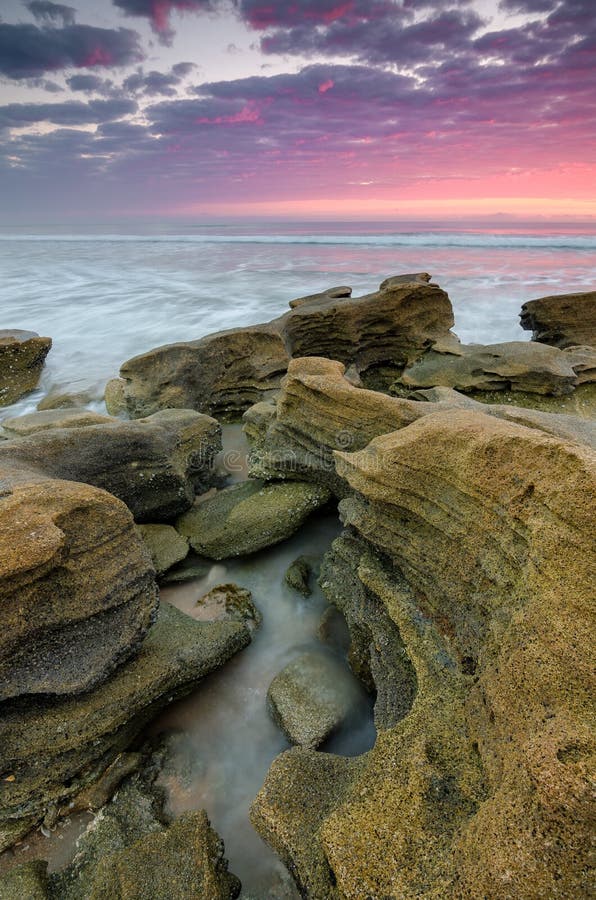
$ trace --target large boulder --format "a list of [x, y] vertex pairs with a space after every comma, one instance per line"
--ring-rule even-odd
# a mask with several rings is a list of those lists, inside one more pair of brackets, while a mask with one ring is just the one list
[[[221, 428], [214, 419], [191, 410], [163, 410], [144, 420], [129, 422], [108, 418], [100, 423], [68, 427], [68, 412], [44, 412], [21, 417], [26, 420], [21, 430], [30, 428], [32, 418], [36, 422], [55, 416], [62, 427], [51, 427], [0, 443], [0, 466], [13, 466], [35, 470], [49, 477], [88, 483], [106, 490], [125, 502], [137, 521], [152, 522], [175, 517], [191, 506], [196, 492], [205, 491], [213, 482], [213, 459], [221, 447]], [[19, 430], [18, 419], [11, 419], [9, 426], [14, 434]]]
[[[123, 394], [126, 409], [131, 417], [137, 418], [151, 414], [160, 409], [181, 407], [195, 409], [219, 418], [232, 418], [262, 397], [263, 393], [276, 388], [280, 377], [287, 367], [288, 356], [283, 339], [275, 327], [264, 325], [219, 332], [192, 342], [168, 345], [151, 350], [124, 363], [120, 373], [124, 381]], [[110, 403], [114, 391], [111, 386]]]
[[516, 341], [489, 345], [461, 345], [451, 348], [446, 353], [431, 350], [402, 372], [397, 383], [410, 388], [427, 388], [439, 385], [453, 388], [462, 391], [491, 391], [508, 390], [559, 396], [571, 393], [578, 384], [588, 380], [594, 380], [594, 366], [587, 362], [585, 353], [576, 360], [572, 351], [564, 353], [557, 348], [531, 342]]
[[217, 560], [247, 555], [285, 540], [295, 533], [311, 513], [327, 503], [330, 497], [329, 491], [321, 486], [300, 482], [290, 482], [266, 484], [257, 480], [248, 480], [223, 489], [214, 495], [198, 501], [190, 510], [178, 519], [175, 528], [188, 539], [194, 551], [208, 558]]
[[408, 364], [439, 340], [447, 339], [454, 319], [448, 295], [438, 287], [417, 276], [406, 275], [385, 280], [378, 291], [359, 298], [351, 298], [351, 288], [339, 287], [293, 301], [289, 312], [267, 324], [216, 333], [196, 341], [159, 347], [124, 363], [120, 373], [123, 381], [111, 386], [110, 391], [123, 398], [129, 415], [136, 419], [166, 407], [188, 407], [223, 418], [233, 418], [277, 388], [291, 358], [301, 356], [326, 356], [354, 366], [357, 371], [375, 371], [387, 365], [392, 373], [388, 383]]
[[[350, 761], [296, 749], [277, 758], [253, 807], [253, 823], [292, 869], [305, 897], [483, 898], [533, 900], [541, 896], [568, 898], [590, 895], [590, 760], [595, 748], [588, 724], [594, 708], [591, 693], [591, 627], [594, 560], [593, 527], [595, 456], [586, 447], [467, 409], [431, 414], [400, 430], [377, 438], [361, 452], [335, 454], [338, 468], [353, 492], [341, 505], [343, 519], [357, 539], [341, 548], [353, 558], [347, 568], [363, 585], [361, 609], [352, 613], [368, 623], [367, 598], [373, 597], [398, 629], [415, 677], [404, 682], [407, 698], [398, 721], [379, 721], [376, 747], [363, 757]], [[381, 640], [374, 649], [385, 664], [369, 671], [384, 684], [391, 661]], [[333, 581], [337, 560], [325, 572], [322, 583]], [[332, 597], [350, 586], [340, 581], [329, 592]], [[379, 627], [373, 606], [372, 627]]]
[[51, 339], [47, 337], [41, 337], [33, 332], [18, 330], [0, 330], [0, 406], [5, 406], [13, 403], [32, 390], [37, 386], [46, 357], [52, 345]]
[[558, 347], [562, 349], [582, 345], [596, 346], [596, 290], [586, 292], [549, 296], [529, 301], [523, 304], [520, 316], [522, 329], [532, 331], [532, 340]]
[[190, 690], [204, 677], [220, 666], [250, 641], [250, 633], [243, 623], [235, 621], [197, 622], [163, 601], [157, 622], [149, 631], [137, 654], [102, 683], [84, 694], [60, 697], [38, 697], [26, 703], [12, 702], [4, 704], [0, 720], [0, 821], [41, 820], [49, 808], [68, 810], [68, 802], [99, 777], [123, 749], [127, 747], [159, 709]]

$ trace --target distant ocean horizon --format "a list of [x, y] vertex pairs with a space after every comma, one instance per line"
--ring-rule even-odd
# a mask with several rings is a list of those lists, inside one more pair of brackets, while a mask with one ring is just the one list
[[534, 297], [596, 288], [596, 226], [571, 222], [443, 223], [382, 222], [182, 221], [167, 220], [146, 222], [0, 226], [0, 328], [22, 328], [54, 338], [40, 389], [4, 414], [31, 410], [44, 392], [55, 386], [76, 390], [91, 385], [99, 397], [102, 382], [117, 374], [122, 361], [161, 344], [195, 339], [216, 330], [262, 322], [282, 314], [291, 299], [339, 284], [352, 285], [354, 297], [374, 290], [387, 275], [426, 270], [449, 293], [455, 312], [455, 331], [464, 342], [489, 343], [530, 338], [519, 326], [518, 316], [522, 303]]

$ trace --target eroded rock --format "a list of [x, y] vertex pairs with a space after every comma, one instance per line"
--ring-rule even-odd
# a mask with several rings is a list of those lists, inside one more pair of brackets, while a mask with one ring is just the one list
[[305, 597], [309, 597], [312, 593], [312, 589], [310, 585], [310, 581], [312, 574], [312, 568], [309, 562], [304, 556], [300, 556], [292, 562], [286, 571], [284, 577], [284, 581], [294, 590], [301, 594]]
[[81, 407], [72, 407], [67, 409], [48, 409], [15, 417], [2, 419], [1, 426], [7, 438], [22, 437], [50, 429], [80, 427], [92, 425], [114, 423], [111, 418]]
[[216, 621], [225, 620], [242, 622], [251, 631], [258, 627], [262, 621], [262, 616], [252, 600], [252, 595], [250, 591], [235, 584], [230, 583], [215, 586], [198, 600], [193, 611], [193, 618], [202, 621]]
[[5, 406], [13, 403], [32, 390], [37, 386], [46, 357], [52, 345], [51, 339], [47, 337], [41, 337], [33, 332], [18, 330], [0, 330], [0, 406]]
[[189, 543], [173, 526], [160, 524], [146, 524], [138, 526], [140, 534], [150, 553], [157, 575], [162, 575], [175, 565], [185, 559], [189, 551]]
[[549, 296], [529, 301], [523, 304], [520, 316], [522, 328], [533, 332], [532, 340], [558, 347], [562, 349], [582, 345], [596, 346], [596, 290], [570, 294]]

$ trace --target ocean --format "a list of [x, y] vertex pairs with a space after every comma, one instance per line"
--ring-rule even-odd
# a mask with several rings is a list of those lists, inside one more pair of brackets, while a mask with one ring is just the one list
[[80, 390], [91, 386], [96, 397], [126, 359], [162, 344], [196, 339], [212, 331], [266, 321], [285, 312], [290, 299], [338, 284], [352, 285], [354, 296], [374, 290], [385, 277], [402, 272], [427, 271], [448, 292], [455, 309], [455, 331], [463, 341], [484, 343], [530, 339], [517, 323], [520, 306], [525, 300], [554, 293], [587, 290], [596, 286], [596, 234], [570, 229], [525, 228], [518, 231], [452, 230], [442, 229], [410, 231], [383, 223], [339, 223], [161, 224], [123, 227], [101, 226], [0, 229], [0, 327], [32, 330], [54, 339], [39, 390], [3, 413], [7, 415], [31, 410], [51, 387]]

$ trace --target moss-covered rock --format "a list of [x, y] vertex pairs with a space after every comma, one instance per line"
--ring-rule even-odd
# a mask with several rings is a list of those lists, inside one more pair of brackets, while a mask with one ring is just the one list
[[17, 330], [1, 330], [0, 335], [0, 406], [5, 406], [13, 403], [32, 390], [37, 386], [46, 357], [52, 345], [51, 339], [47, 337], [41, 337], [33, 332]]
[[300, 482], [289, 482], [265, 484], [256, 480], [249, 480], [223, 489], [207, 499], [197, 502], [191, 510], [179, 518], [176, 524], [178, 531], [189, 539], [191, 545], [196, 552], [211, 559], [222, 559], [250, 554], [289, 538], [303, 523], [310, 514], [328, 502], [330, 495], [324, 487]]
[[141, 536], [150, 553], [157, 575], [161, 575], [178, 563], [185, 559], [189, 551], [188, 541], [171, 525], [155, 524], [145, 524], [137, 527]]
[[47, 864], [46, 860], [32, 860], [17, 866], [0, 876], [0, 900], [48, 900], [48, 887]]
[[329, 657], [316, 652], [303, 653], [287, 665], [272, 681], [267, 692], [268, 708], [273, 718], [291, 743], [306, 749], [315, 749], [327, 739], [342, 723], [349, 711], [353, 698], [340, 663]]
[[302, 555], [292, 562], [286, 571], [284, 577], [284, 582], [293, 589], [305, 597], [309, 597], [312, 593], [312, 589], [310, 585], [310, 581], [312, 574], [312, 568], [307, 558]]

